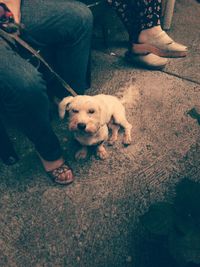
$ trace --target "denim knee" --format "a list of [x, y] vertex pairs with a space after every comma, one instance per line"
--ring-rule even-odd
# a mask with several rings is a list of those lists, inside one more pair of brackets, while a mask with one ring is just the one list
[[87, 31], [91, 31], [93, 26], [93, 15], [91, 11], [86, 5], [81, 3], [80, 6], [80, 13], [82, 21], [82, 25], [85, 30]]
[[[63, 22], [61, 18], [60, 23], [60, 31], [58, 32], [62, 32], [63, 35], [66, 34], [67, 41], [74, 45], [74, 43], [78, 42], [80, 39], [85, 38], [91, 37], [93, 26], [93, 16], [91, 10], [84, 4], [80, 2], [68, 2], [68, 9], [69, 7], [68, 11], [66, 5], [66, 9], [62, 10], [64, 17], [65, 17]], [[70, 12], [70, 17], [69, 15]]]

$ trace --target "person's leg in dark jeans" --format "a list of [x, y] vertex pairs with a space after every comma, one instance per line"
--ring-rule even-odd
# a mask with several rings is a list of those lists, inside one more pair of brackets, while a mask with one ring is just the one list
[[[29, 63], [23, 59], [10, 48], [7, 43], [1, 40], [0, 45], [1, 64], [0, 65], [0, 101], [1, 113], [9, 117], [12, 122], [21, 129], [34, 144], [39, 155], [42, 160], [50, 163], [45, 165], [44, 166], [46, 171], [51, 171], [63, 164], [62, 151], [58, 139], [52, 129], [49, 119], [49, 101], [47, 96], [45, 83], [40, 73]], [[73, 179], [71, 170], [64, 169], [66, 172], [59, 176], [61, 182], [68, 182]]]
[[56, 1], [47, 1], [35, 0], [33, 5], [31, 0], [26, 0], [22, 6], [22, 15], [21, 19], [31, 37], [32, 37], [37, 41], [43, 44], [48, 48], [52, 48], [51, 53], [53, 53], [56, 70], [67, 83], [79, 94], [83, 94], [86, 89], [90, 87], [88, 71], [90, 55], [91, 41], [93, 18], [90, 10], [83, 4], [79, 2], [62, 0]]
[[[54, 177], [57, 177], [57, 182], [62, 183], [69, 183], [74, 179], [71, 171], [66, 165], [61, 168], [64, 162], [59, 142], [51, 127], [49, 119], [49, 102], [46, 90], [46, 85], [42, 76], [31, 64], [27, 62], [14, 52], [12, 50], [4, 41], [0, 41], [0, 48], [1, 61], [0, 70], [0, 92], [1, 112], [5, 113], [14, 121], [18, 124], [23, 131], [34, 144], [46, 171], [53, 171]], [[75, 23], [74, 30], [70, 28], [74, 26], [72, 24], [62, 26], [65, 30], [69, 25], [71, 34], [80, 28], [81, 30], [78, 36], [75, 34], [74, 39], [69, 50], [69, 52], [76, 58], [75, 52], [79, 52], [76, 45], [80, 44], [80, 48], [84, 47], [84, 37], [87, 36], [86, 46], [88, 46], [86, 56], [82, 57], [82, 65], [83, 69], [88, 63], [89, 53], [90, 49], [91, 27], [92, 21], [90, 12], [86, 11], [84, 15], [86, 24], [83, 24], [83, 14], [79, 13], [80, 12], [76, 11], [76, 16], [77, 23]], [[84, 90], [86, 87], [85, 73], [83, 78], [80, 70], [80, 77], [81, 82], [72, 80], [70, 85], [80, 87], [80, 90]], [[67, 49], [64, 44], [66, 40], [59, 34], [53, 38], [55, 38], [55, 45], [58, 45], [58, 35], [60, 37], [59, 41], [67, 53]], [[72, 59], [69, 55], [69, 61], [67, 57], [60, 63], [72, 66], [73, 64]], [[48, 37], [52, 34], [50, 24], [44, 39], [49, 41]], [[62, 17], [59, 13], [53, 20], [52, 25], [53, 28], [54, 22], [65, 16], [61, 11]], [[30, 20], [35, 19], [34, 14], [31, 14], [31, 5], [30, 7]], [[74, 9], [68, 6], [67, 14], [72, 9], [72, 14]], [[81, 10], [88, 9], [81, 4]], [[66, 34], [70, 40], [74, 38], [72, 38]], [[51, 45], [54, 45], [53, 39], [51, 43]], [[44, 32], [39, 34], [43, 36]], [[69, 80], [72, 78], [69, 74]], [[61, 24], [59, 29], [62, 29]], [[59, 32], [58, 27], [56, 32]], [[75, 72], [75, 65], [73, 68]], [[32, 29], [34, 28], [32, 24]], [[76, 48], [74, 52], [74, 47]]]

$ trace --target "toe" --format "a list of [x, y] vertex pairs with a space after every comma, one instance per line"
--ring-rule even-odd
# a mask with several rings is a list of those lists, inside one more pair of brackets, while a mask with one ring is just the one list
[[61, 184], [69, 184], [73, 182], [74, 178], [72, 171], [66, 164], [63, 164], [63, 165], [56, 169], [50, 172], [48, 172], [48, 173], [55, 182]]

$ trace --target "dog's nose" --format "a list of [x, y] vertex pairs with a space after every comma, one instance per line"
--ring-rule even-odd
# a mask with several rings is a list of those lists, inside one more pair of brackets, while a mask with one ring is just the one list
[[86, 126], [86, 124], [84, 123], [78, 123], [78, 125], [77, 125], [79, 130], [85, 130]]

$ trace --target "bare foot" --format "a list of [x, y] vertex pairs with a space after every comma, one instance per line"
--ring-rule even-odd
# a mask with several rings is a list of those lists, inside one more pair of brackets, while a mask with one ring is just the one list
[[63, 184], [68, 184], [72, 182], [73, 182], [74, 179], [72, 171], [68, 165], [65, 162], [63, 158], [59, 158], [58, 160], [52, 161], [48, 161], [44, 160], [41, 156], [39, 156], [45, 170], [49, 175], [56, 183]]

